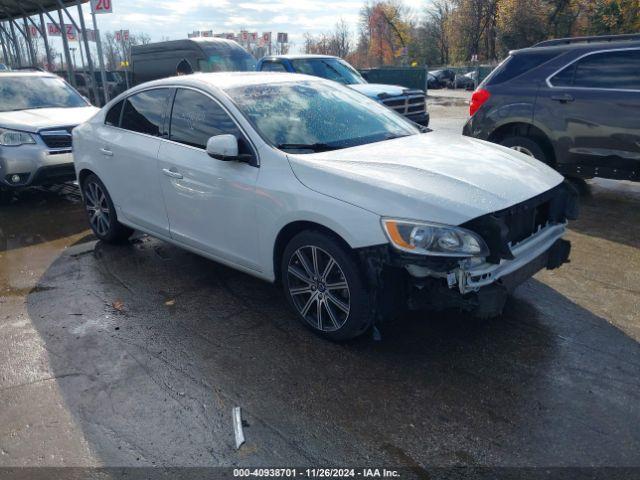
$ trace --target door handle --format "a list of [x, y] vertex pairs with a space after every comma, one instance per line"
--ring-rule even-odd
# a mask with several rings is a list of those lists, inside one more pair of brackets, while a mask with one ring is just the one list
[[575, 100], [573, 96], [565, 93], [566, 94], [559, 94], [550, 96], [552, 100], [557, 101], [561, 103], [567, 103], [572, 102]]
[[104, 147], [99, 150], [101, 151], [103, 155], [108, 156], [113, 156], [113, 152], [105, 147]]
[[171, 178], [179, 179], [183, 179], [183, 175], [178, 172], [173, 171], [165, 168], [166, 169], [162, 169], [163, 174]]

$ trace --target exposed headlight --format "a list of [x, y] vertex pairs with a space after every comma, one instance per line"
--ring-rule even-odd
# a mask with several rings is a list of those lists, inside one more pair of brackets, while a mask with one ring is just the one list
[[475, 233], [460, 227], [423, 222], [389, 219], [382, 219], [383, 228], [388, 238], [394, 247], [402, 251], [433, 256], [468, 257], [477, 257], [489, 255], [489, 250], [483, 239]]
[[7, 146], [17, 146], [25, 144], [36, 144], [35, 140], [31, 134], [24, 132], [17, 131], [5, 129], [0, 129], [0, 145]]

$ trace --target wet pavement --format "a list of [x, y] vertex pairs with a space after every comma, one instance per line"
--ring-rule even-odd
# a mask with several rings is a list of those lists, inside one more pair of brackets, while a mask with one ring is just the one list
[[[539, 273], [515, 292], [502, 318], [481, 322], [460, 314], [421, 312], [381, 326], [382, 341], [366, 338], [340, 345], [321, 340], [297, 323], [277, 288], [144, 235], [125, 246], [112, 246], [96, 242], [89, 232], [74, 188], [31, 191], [0, 211], [0, 465], [178, 465], [405, 465], [417, 470], [428, 465], [573, 466], [640, 466], [640, 185], [599, 180], [586, 185], [581, 219], [571, 225], [572, 262], [555, 271]], [[231, 416], [231, 407], [242, 406], [246, 444], [235, 450]]]

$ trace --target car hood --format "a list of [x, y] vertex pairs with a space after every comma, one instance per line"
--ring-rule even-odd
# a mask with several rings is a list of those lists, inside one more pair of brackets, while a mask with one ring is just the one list
[[543, 163], [525, 155], [497, 145], [463, 136], [432, 132], [334, 151], [310, 154], [288, 155], [294, 173], [301, 182], [310, 189], [355, 205], [380, 215], [458, 225], [482, 215], [512, 206], [548, 190], [562, 182], [563, 177]]
[[348, 87], [360, 92], [367, 96], [378, 100], [380, 99], [379, 95], [388, 96], [399, 96], [405, 94], [406, 88], [401, 86], [370, 83], [365, 84], [356, 84], [348, 85]]
[[98, 108], [91, 106], [86, 107], [70, 108], [53, 108], [35, 109], [6, 112], [0, 112], [0, 128], [7, 128], [35, 133], [43, 129], [74, 126], [85, 122], [98, 112]]

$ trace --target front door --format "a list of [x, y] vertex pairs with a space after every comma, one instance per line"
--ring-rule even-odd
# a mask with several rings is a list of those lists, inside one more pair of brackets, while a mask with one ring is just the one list
[[232, 134], [238, 138], [241, 153], [251, 153], [255, 156], [239, 127], [222, 106], [207, 94], [191, 89], [177, 89], [170, 117], [169, 139], [162, 141], [159, 153], [159, 169], [172, 238], [180, 242], [217, 257], [251, 269], [257, 269], [258, 257], [255, 200], [255, 189], [259, 171], [256, 165], [234, 161], [223, 161], [212, 158], [206, 152], [206, 142], [212, 136], [222, 134]]

